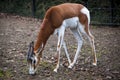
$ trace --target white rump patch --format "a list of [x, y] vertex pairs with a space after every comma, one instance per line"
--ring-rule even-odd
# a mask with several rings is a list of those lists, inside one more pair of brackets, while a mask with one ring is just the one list
[[85, 7], [81, 9], [81, 12], [87, 16], [88, 20], [88, 25], [90, 22], [90, 15], [89, 10]]

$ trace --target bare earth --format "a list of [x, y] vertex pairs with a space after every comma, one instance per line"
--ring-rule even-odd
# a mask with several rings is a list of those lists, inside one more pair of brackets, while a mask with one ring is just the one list
[[[36, 41], [37, 36], [40, 26], [40, 20], [31, 18], [27, 18], [18, 16], [8, 15], [1, 13], [0, 14], [0, 80], [120, 80], [120, 27], [101, 27], [91, 26], [91, 31], [92, 33], [95, 37], [95, 42], [98, 60], [98, 64], [97, 66], [93, 66], [92, 64], [93, 56], [91, 52], [91, 48], [87, 39], [85, 39], [83, 47], [77, 62], [71, 71], [69, 68], [68, 70], [67, 65], [67, 59], [65, 55], [64, 49], [62, 49], [61, 54], [61, 64], [58, 73], [54, 73], [53, 70], [55, 66], [53, 62], [52, 57], [56, 51], [57, 40], [57, 36], [52, 34], [48, 41], [44, 51], [43, 54], [43, 60], [40, 64], [38, 68], [37, 73], [34, 77], [28, 74], [28, 69], [26, 60], [26, 56], [29, 43], [32, 41]], [[73, 60], [77, 46], [76, 41], [71, 33], [69, 29], [67, 29], [65, 35], [65, 39], [71, 59]]]

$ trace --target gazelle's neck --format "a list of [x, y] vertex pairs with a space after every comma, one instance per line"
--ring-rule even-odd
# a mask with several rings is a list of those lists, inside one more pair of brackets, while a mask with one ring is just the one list
[[54, 29], [52, 28], [50, 23], [48, 19], [44, 19], [41, 25], [39, 34], [38, 35], [37, 40], [34, 47], [34, 51], [37, 51], [42, 45], [42, 43], [44, 47], [46, 43], [50, 36], [54, 31]]

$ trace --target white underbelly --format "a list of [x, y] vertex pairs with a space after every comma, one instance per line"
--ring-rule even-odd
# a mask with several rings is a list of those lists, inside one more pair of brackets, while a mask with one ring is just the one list
[[65, 29], [68, 28], [72, 28], [70, 29], [76, 28], [77, 30], [77, 28], [82, 32], [84, 32], [84, 26], [79, 22], [79, 18], [77, 17], [73, 17], [71, 18], [65, 19], [62, 24], [59, 28], [55, 30], [54, 34], [58, 33], [60, 29], [61, 30], [65, 28]]
[[77, 27], [77, 26], [79, 22], [79, 18], [77, 17], [71, 17], [73, 18], [66, 19], [64, 20], [62, 26], [66, 27], [66, 28], [70, 27], [68, 28], [73, 28]]

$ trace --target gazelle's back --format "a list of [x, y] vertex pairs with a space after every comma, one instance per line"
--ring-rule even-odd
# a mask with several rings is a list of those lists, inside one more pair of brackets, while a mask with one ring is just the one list
[[70, 3], [66, 3], [64, 4], [63, 4], [56, 6], [51, 7], [46, 13], [45, 16], [45, 18], [50, 20], [53, 25], [53, 26], [58, 28], [62, 23], [65, 19], [71, 18], [74, 17], [78, 17], [80, 21], [81, 19], [84, 20], [83, 17], [85, 16], [82, 12], [81, 14], [81, 9], [85, 7], [84, 6], [80, 4], [77, 4], [73, 3], [75, 4]]

